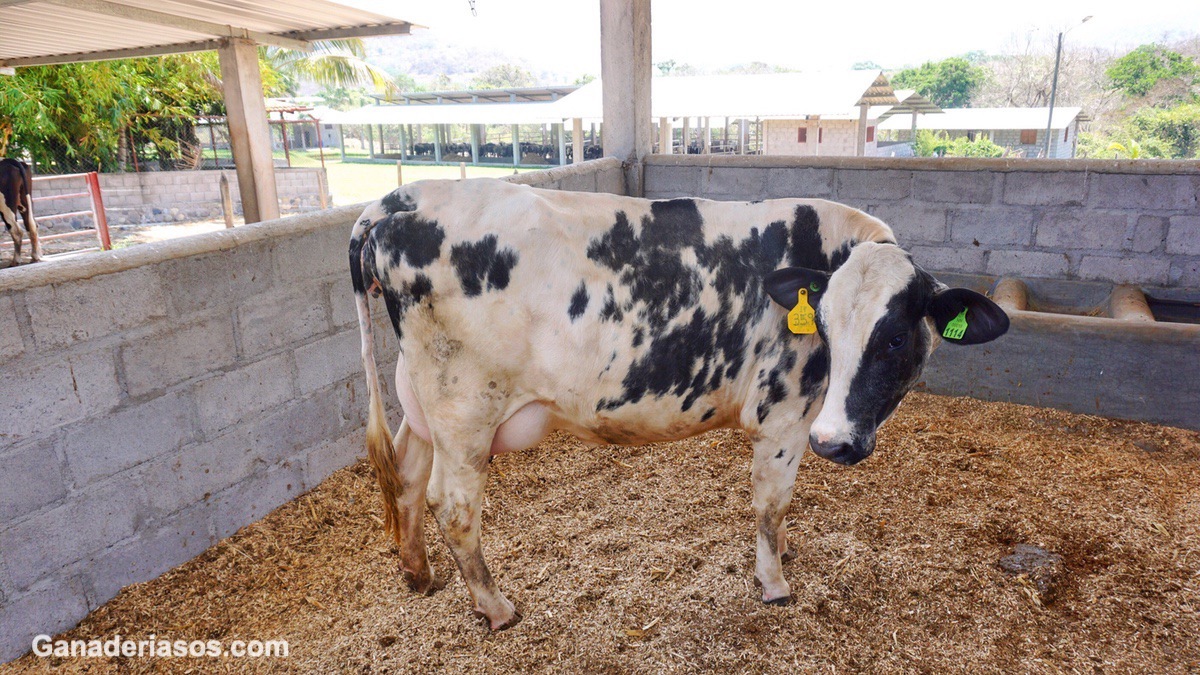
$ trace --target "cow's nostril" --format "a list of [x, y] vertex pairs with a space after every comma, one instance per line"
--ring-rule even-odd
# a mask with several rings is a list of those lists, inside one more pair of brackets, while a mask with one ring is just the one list
[[860, 452], [852, 443], [842, 442], [822, 442], [814, 435], [810, 435], [809, 443], [816, 455], [840, 464], [851, 465], [858, 463], [870, 453]]

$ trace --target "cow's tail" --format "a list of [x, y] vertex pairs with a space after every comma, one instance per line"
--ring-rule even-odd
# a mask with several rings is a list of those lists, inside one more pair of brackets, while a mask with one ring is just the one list
[[367, 454], [381, 489], [383, 504], [385, 528], [400, 545], [400, 517], [397, 500], [403, 490], [392, 433], [389, 429], [383, 405], [380, 383], [375, 357], [373, 332], [367, 284], [376, 285], [369, 245], [364, 255], [364, 244], [368, 241], [369, 227], [356, 226], [350, 245], [350, 267], [356, 302], [361, 337], [362, 357], [367, 383], [369, 406], [366, 434]]

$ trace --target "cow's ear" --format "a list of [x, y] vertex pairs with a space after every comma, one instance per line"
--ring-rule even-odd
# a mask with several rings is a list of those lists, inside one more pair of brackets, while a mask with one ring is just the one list
[[807, 288], [810, 304], [815, 308], [828, 286], [830, 275], [824, 272], [800, 267], [786, 267], [768, 273], [764, 278], [764, 287], [768, 294], [776, 303], [789, 310], [797, 306], [798, 298], [798, 292], [800, 288]]
[[943, 288], [935, 293], [928, 306], [927, 313], [933, 320], [939, 333], [948, 344], [969, 345], [989, 342], [1005, 334], [1009, 327], [1009, 317], [998, 305], [983, 295], [965, 288]]

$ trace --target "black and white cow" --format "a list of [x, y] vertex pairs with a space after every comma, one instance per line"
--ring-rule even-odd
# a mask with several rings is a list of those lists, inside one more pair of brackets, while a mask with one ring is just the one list
[[[749, 203], [682, 199], [655, 201], [611, 195], [540, 190], [489, 179], [421, 182], [398, 189], [367, 208], [353, 229], [349, 252], [369, 391], [368, 453], [383, 491], [387, 529], [396, 537], [409, 586], [422, 593], [435, 588], [423, 537], [423, 505], [429, 505], [477, 606], [493, 630], [511, 626], [521, 618], [493, 581], [480, 550], [480, 509], [490, 455], [534, 445], [552, 430], [563, 429], [595, 444], [635, 444], [685, 438], [722, 426], [744, 429], [753, 443], [753, 502], [757, 515], [757, 576], [765, 603], [784, 604], [791, 596], [780, 565], [788, 553], [784, 521], [801, 455], [807, 446], [831, 461], [852, 465], [872, 454], [877, 430], [916, 382], [948, 323], [967, 324], [957, 344], [984, 343], [1005, 333], [1009, 319], [999, 307], [974, 291], [946, 288], [913, 263], [884, 222], [852, 208], [823, 200], [791, 199]], [[382, 295], [401, 346], [396, 389], [406, 416], [393, 441], [386, 424], [374, 356], [368, 293]], [[815, 333], [793, 334], [786, 315], [801, 305], [815, 310]]]
[[20, 263], [22, 243], [26, 232], [22, 230], [17, 218], [19, 213], [23, 216], [31, 247], [31, 262], [38, 262], [41, 258], [41, 249], [36, 222], [33, 217], [32, 206], [32, 172], [29, 166], [23, 162], [9, 158], [2, 158], [0, 162], [0, 220], [11, 236], [14, 246], [13, 258], [9, 265], [14, 266]]

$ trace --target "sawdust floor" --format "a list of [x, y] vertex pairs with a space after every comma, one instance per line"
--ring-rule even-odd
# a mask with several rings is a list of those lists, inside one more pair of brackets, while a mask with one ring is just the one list
[[[784, 568], [797, 602], [783, 609], [761, 605], [752, 584], [754, 531], [748, 480], [750, 452], [740, 433], [718, 431], [692, 440], [633, 448], [587, 448], [564, 435], [494, 462], [485, 512], [484, 549], [498, 582], [526, 617], [512, 630], [491, 635], [471, 616], [469, 596], [430, 520], [432, 564], [449, 586], [430, 598], [411, 595], [397, 574], [397, 555], [381, 530], [377, 489], [364, 462], [340, 471], [318, 488], [159, 579], [128, 588], [65, 637], [169, 635], [172, 639], [287, 639], [289, 658], [242, 660], [23, 659], [16, 670], [211, 672], [703, 672], [1105, 672], [1180, 673], [1200, 669], [1200, 433], [1033, 408], [913, 394], [882, 432], [876, 456], [851, 469], [808, 455], [802, 465], [789, 517], [794, 561]], [[1003, 571], [997, 563], [1019, 543], [1038, 544], [1062, 556], [1066, 568], [1050, 597], [1040, 596], [1029, 579]]]

